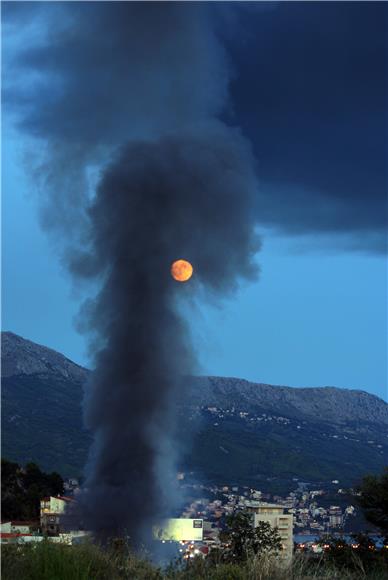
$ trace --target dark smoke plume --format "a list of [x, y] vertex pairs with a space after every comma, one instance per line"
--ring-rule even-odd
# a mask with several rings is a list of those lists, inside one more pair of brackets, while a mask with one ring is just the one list
[[[10, 92], [23, 110], [22, 127], [49, 145], [49, 154], [40, 170], [46, 182], [45, 225], [54, 232], [65, 232], [67, 263], [76, 280], [98, 280], [99, 290], [96, 298], [85, 303], [81, 319], [94, 347], [95, 372], [85, 400], [85, 420], [95, 437], [87, 468], [85, 490], [80, 501], [84, 525], [102, 538], [125, 533], [137, 541], [144, 536], [157, 516], [168, 513], [174, 470], [174, 404], [184, 388], [184, 378], [196, 368], [189, 333], [179, 311], [183, 301], [187, 313], [193, 296], [203, 288], [220, 297], [236, 289], [239, 279], [253, 279], [258, 271], [253, 259], [259, 247], [254, 231], [252, 200], [256, 185], [253, 159], [248, 145], [238, 130], [225, 126], [219, 119], [227, 100], [227, 69], [225, 56], [210, 25], [206, 5], [170, 3], [100, 3], [71, 7], [71, 13], [48, 6], [41, 16], [56, 24], [55, 36], [49, 33], [45, 46], [32, 48], [18, 57], [18, 67], [38, 68], [48, 86], [51, 80], [55, 89], [37, 99], [36, 88], [30, 88], [31, 101], [26, 103], [14, 87]], [[194, 265], [194, 278], [184, 285], [170, 278], [170, 262], [183, 257]], [[93, 166], [99, 169], [97, 190], [86, 196], [86, 170]], [[10, 21], [21, 17], [17, 10], [10, 15]], [[70, 227], [75, 233], [69, 243]]]
[[197, 282], [221, 291], [232, 288], [238, 276], [251, 276], [256, 274], [252, 259], [257, 247], [249, 225], [251, 221], [247, 204], [254, 182], [245, 145], [237, 134], [221, 129], [203, 135], [166, 137], [154, 143], [132, 143], [124, 147], [118, 159], [107, 170], [98, 188], [95, 201], [90, 211], [93, 254], [75, 264], [79, 273], [89, 275], [91, 269], [104, 277], [103, 287], [89, 315], [92, 330], [106, 339], [106, 345], [97, 356], [92, 390], [86, 411], [87, 424], [96, 435], [95, 456], [91, 464], [88, 483], [86, 526], [107, 533], [127, 530], [131, 536], [135, 534], [140, 522], [149, 522], [166, 504], [162, 496], [172, 483], [165, 478], [160, 479], [161, 474], [172, 474], [174, 456], [170, 449], [176, 391], [183, 388], [182, 379], [192, 371], [193, 361], [184, 324], [176, 313], [176, 301], [182, 294], [195, 292], [196, 280], [184, 286], [172, 280], [169, 270], [172, 260], [182, 257], [189, 259], [194, 265]]

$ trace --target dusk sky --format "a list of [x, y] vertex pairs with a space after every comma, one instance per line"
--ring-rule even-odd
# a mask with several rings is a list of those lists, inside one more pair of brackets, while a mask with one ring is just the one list
[[[217, 305], [201, 304], [194, 309], [186, 308], [203, 374], [231, 376], [272, 384], [296, 386], [334, 386], [366, 390], [388, 400], [387, 340], [387, 50], [386, 31], [388, 8], [385, 3], [287, 3], [231, 5], [217, 2], [207, 8], [223, 52], [220, 60], [228, 72], [221, 118], [226, 124], [240, 127], [252, 146], [256, 161], [259, 186], [255, 194], [255, 218], [263, 245], [256, 258], [261, 270], [259, 281], [243, 281], [238, 292]], [[4, 68], [2, 176], [3, 206], [2, 328], [58, 350], [79, 364], [89, 365], [85, 337], [76, 331], [77, 315], [84, 293], [72, 283], [62, 264], [59, 244], [41, 223], [36, 180], [32, 170], [34, 158], [40, 156], [46, 137], [52, 138], [54, 113], [60, 127], [63, 104], [72, 115], [83, 115], [97, 133], [100, 125], [110, 126], [113, 146], [117, 135], [138, 131], [137, 118], [145, 113], [132, 104], [132, 61], [123, 57], [120, 67], [110, 46], [99, 68], [113, 71], [100, 93], [98, 67], [91, 67], [90, 78], [82, 79], [61, 35], [46, 32], [53, 21], [53, 4], [5, 3], [3, 7], [3, 54]], [[73, 14], [75, 45], [81, 46], [92, 29], [85, 6], [79, 3]], [[73, 108], [72, 94], [101, 103], [100, 119], [88, 118], [88, 107]], [[94, 5], [93, 9], [118, 19], [116, 3]], [[108, 109], [122, 107], [123, 122], [110, 125]], [[88, 172], [90, 188], [99, 165], [90, 161]], [[61, 100], [59, 86], [69, 90], [67, 101]]]

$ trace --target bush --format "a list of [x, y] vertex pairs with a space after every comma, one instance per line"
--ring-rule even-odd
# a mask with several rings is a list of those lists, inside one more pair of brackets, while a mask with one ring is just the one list
[[352, 540], [353, 548], [343, 537], [330, 537], [321, 541], [321, 544], [326, 544], [328, 547], [324, 560], [326, 565], [331, 565], [340, 570], [345, 570], [350, 572], [359, 573], [364, 578], [367, 571], [378, 576], [381, 572], [385, 572], [388, 579], [388, 551], [384, 548], [379, 550], [375, 548], [375, 543], [368, 535], [363, 534], [352, 535]]
[[227, 529], [220, 534], [222, 546], [218, 556], [222, 562], [239, 563], [254, 559], [257, 554], [270, 553], [276, 553], [280, 551], [282, 546], [280, 537], [276, 530], [272, 529], [268, 522], [259, 522], [259, 526], [253, 527], [252, 514], [245, 512], [237, 512], [226, 518]]
[[2, 550], [2, 580], [118, 580], [123, 578], [141, 580], [157, 580], [161, 578], [160, 572], [145, 560], [141, 560], [128, 554], [119, 553], [115, 550], [110, 549], [106, 550], [92, 544], [85, 544], [77, 546], [69, 546], [61, 544], [55, 544], [48, 541], [20, 546], [14, 545], [4, 546]]
[[16, 463], [1, 459], [1, 472], [2, 476], [1, 487], [1, 507], [3, 520], [26, 520], [39, 519], [40, 499], [46, 496], [63, 494], [64, 490], [63, 485], [63, 481], [60, 475], [54, 472], [49, 474], [41, 471], [39, 467], [33, 463], [29, 463], [23, 468]]
[[241, 563], [217, 563], [210, 559], [196, 558], [184, 564], [178, 563], [163, 572], [145, 559], [141, 559], [132, 554], [123, 542], [106, 548], [102, 548], [92, 544], [69, 546], [44, 541], [37, 544], [3, 546], [2, 552], [2, 580], [292, 580], [387, 580], [387, 565], [381, 560], [381, 565], [365, 566], [357, 554], [349, 553], [349, 561], [329, 557], [326, 553], [316, 557], [306, 554], [297, 554], [288, 568], [281, 564], [274, 554], [267, 552], [261, 552]]
[[358, 500], [361, 507], [367, 520], [374, 525], [380, 528], [381, 532], [388, 537], [388, 466], [380, 477], [371, 475], [364, 477], [362, 484], [359, 489], [360, 493], [359, 500]]

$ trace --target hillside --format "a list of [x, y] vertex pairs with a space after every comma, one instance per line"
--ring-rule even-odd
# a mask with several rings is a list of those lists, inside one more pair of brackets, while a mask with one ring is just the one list
[[388, 404], [377, 397], [363, 391], [336, 388], [332, 387], [308, 388], [296, 388], [253, 383], [241, 379], [217, 377], [194, 377], [193, 382], [193, 388], [190, 393], [192, 399], [203, 405], [217, 405], [223, 408], [228, 408], [238, 400], [238, 408], [243, 411], [250, 411], [254, 408], [265, 409], [281, 414], [282, 413], [300, 418], [304, 416], [308, 419], [318, 418], [324, 421], [326, 420], [332, 424], [341, 424], [351, 421], [358, 421], [375, 422], [388, 425]]
[[[242, 379], [213, 377], [195, 377], [189, 379], [184, 403], [178, 407], [179, 423], [177, 441], [187, 430], [187, 425], [191, 425], [192, 442], [183, 454], [180, 469], [191, 472], [199, 479], [217, 482], [260, 484], [261, 488], [287, 487], [292, 479], [325, 483], [337, 478], [344, 485], [353, 483], [366, 472], [378, 472], [388, 463], [388, 404], [377, 397], [364, 392], [331, 387], [319, 388], [294, 388], [251, 383]], [[36, 461], [46, 470], [59, 470], [64, 476], [79, 475], [85, 462], [91, 437], [83, 428], [81, 407], [84, 385], [90, 372], [73, 363], [62, 355], [6, 331], [2, 336], [2, 406], [3, 456], [19, 462]]]

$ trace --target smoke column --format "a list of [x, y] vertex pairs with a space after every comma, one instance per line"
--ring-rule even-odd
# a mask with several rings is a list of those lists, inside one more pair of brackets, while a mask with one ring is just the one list
[[[16, 81], [10, 84], [7, 95], [17, 109], [22, 129], [47, 145], [47, 152], [37, 174], [44, 185], [43, 224], [63, 245], [66, 263], [76, 281], [92, 280], [98, 283], [99, 293], [84, 305], [81, 315], [83, 329], [89, 333], [96, 368], [85, 399], [85, 421], [95, 437], [87, 467], [85, 489], [81, 500], [82, 516], [86, 527], [102, 538], [124, 533], [139, 541], [157, 516], [168, 511], [175, 459], [173, 434], [175, 401], [184, 387], [184, 379], [195, 367], [189, 333], [176, 305], [190, 303], [190, 298], [204, 288], [220, 298], [236, 289], [239, 279], [255, 278], [258, 269], [252, 260], [259, 247], [254, 231], [252, 200], [256, 187], [254, 163], [248, 144], [237, 129], [225, 126], [220, 119], [227, 102], [228, 70], [226, 58], [213, 29], [213, 17], [207, 4], [151, 3], [100, 3], [35, 7], [38, 25], [45, 27], [44, 42], [19, 52], [13, 63], [16, 71], [39, 71], [39, 77], [21, 91]], [[187, 284], [179, 284], [170, 277], [170, 264], [181, 257], [194, 265], [194, 277]], [[31, 5], [7, 9], [9, 26], [31, 16]], [[98, 174], [96, 189], [86, 186], [91, 166]]]

